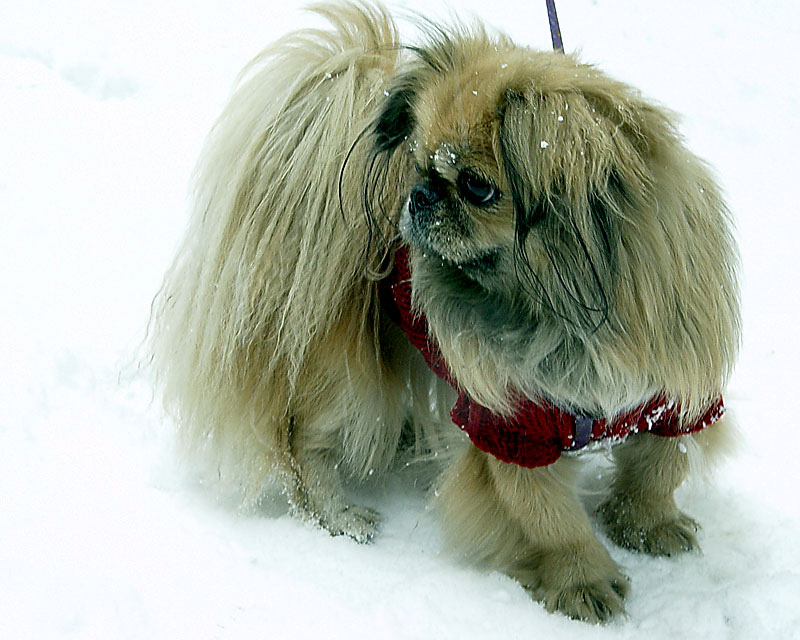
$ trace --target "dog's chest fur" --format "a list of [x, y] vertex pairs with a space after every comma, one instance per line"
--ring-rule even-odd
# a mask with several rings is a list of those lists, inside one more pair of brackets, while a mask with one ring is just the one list
[[644, 373], [632, 371], [615, 357], [616, 350], [609, 344], [615, 337], [602, 328], [587, 338], [545, 312], [538, 314], [512, 296], [487, 291], [455, 268], [440, 261], [412, 255], [410, 259], [413, 302], [424, 314], [452, 374], [473, 398], [499, 414], [507, 411], [509, 391], [514, 390], [530, 398], [545, 398], [574, 413], [603, 417], [610, 417], [646, 401], [661, 390]]

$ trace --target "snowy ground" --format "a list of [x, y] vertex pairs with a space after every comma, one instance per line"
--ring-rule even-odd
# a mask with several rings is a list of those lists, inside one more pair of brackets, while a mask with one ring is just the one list
[[[611, 549], [633, 581], [628, 618], [601, 629], [546, 613], [509, 579], [463, 566], [442, 553], [435, 520], [410, 478], [396, 477], [362, 492], [359, 498], [386, 514], [383, 535], [370, 547], [335, 538], [286, 518], [244, 515], [199, 493], [185, 482], [173, 463], [169, 429], [134, 366], [152, 298], [185, 224], [188, 174], [206, 131], [223, 104], [237, 70], [271, 38], [306, 21], [296, 1], [246, 0], [236, 3], [73, 0], [69, 3], [5, 0], [0, 15], [0, 418], [0, 638], [677, 638], [800, 638], [800, 483], [796, 399], [800, 356], [797, 246], [800, 230], [796, 201], [800, 98], [796, 67], [800, 59], [800, 6], [793, 0], [637, 2], [633, 0], [561, 0], [559, 7], [566, 46], [685, 115], [684, 130], [693, 149], [714, 163], [738, 219], [744, 262], [745, 344], [727, 399], [743, 427], [743, 448], [708, 485], [692, 484], [680, 489], [680, 504], [702, 523], [702, 556], [654, 560]], [[460, 3], [528, 45], [550, 47], [543, 1], [496, 0], [481, 9], [478, 2]], [[442, 4], [428, 0], [400, 4], [446, 16]]]

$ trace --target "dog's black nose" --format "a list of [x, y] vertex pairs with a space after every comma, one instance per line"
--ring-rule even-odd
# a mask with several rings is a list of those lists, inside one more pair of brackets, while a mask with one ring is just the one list
[[409, 201], [409, 213], [414, 214], [432, 206], [442, 199], [441, 189], [431, 182], [427, 182], [415, 186], [411, 191]]

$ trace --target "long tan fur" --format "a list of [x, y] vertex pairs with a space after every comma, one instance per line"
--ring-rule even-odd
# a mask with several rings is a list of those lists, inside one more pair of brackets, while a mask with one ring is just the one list
[[[211, 133], [195, 177], [195, 206], [185, 241], [163, 285], [154, 315], [155, 366], [163, 384], [166, 404], [177, 416], [188, 445], [211, 451], [213, 460], [238, 481], [249, 498], [256, 498], [267, 475], [277, 466], [290, 474], [289, 432], [306, 416], [295, 415], [293, 409], [326, 404], [331, 421], [351, 410], [366, 423], [384, 415], [378, 407], [358, 406], [359, 398], [346, 398], [347, 380], [358, 387], [376, 387], [371, 404], [380, 405], [382, 373], [376, 324], [375, 285], [364, 278], [366, 268], [380, 263], [378, 242], [368, 251], [369, 230], [361, 205], [368, 147], [356, 146], [339, 190], [340, 170], [350, 149], [370, 120], [397, 63], [399, 53], [394, 26], [382, 9], [317, 7], [332, 22], [334, 31], [303, 31], [283, 39], [259, 55], [244, 72], [240, 86]], [[379, 467], [385, 464], [379, 443], [368, 443], [365, 455], [354, 455], [359, 465], [370, 459]], [[389, 192], [387, 208], [399, 207], [399, 185]], [[392, 417], [387, 429], [397, 430], [399, 417]]]
[[[334, 533], [368, 541], [378, 530], [379, 514], [347, 502], [340, 487], [343, 475], [358, 478], [388, 470], [404, 442], [438, 454], [455, 440], [456, 460], [443, 472], [439, 502], [447, 537], [465, 555], [517, 578], [547, 608], [596, 623], [622, 612], [628, 582], [595, 536], [573, 489], [576, 462], [564, 459], [544, 469], [525, 469], [500, 462], [465, 443], [446, 415], [454, 393], [435, 377], [381, 308], [377, 279], [391, 267], [392, 253], [401, 241], [411, 246], [413, 302], [424, 314], [454, 377], [472, 397], [501, 414], [509, 411], [512, 393], [547, 399], [575, 412], [610, 418], [663, 392], [681, 404], [684, 419], [691, 422], [724, 388], [739, 342], [737, 258], [725, 206], [706, 166], [686, 149], [671, 114], [574, 57], [531, 51], [481, 28], [422, 26], [428, 38], [421, 46], [403, 50], [389, 14], [381, 6], [346, 3], [315, 7], [332, 29], [295, 32], [254, 59], [210, 136], [195, 178], [195, 206], [185, 240], [155, 302], [152, 324], [154, 369], [185, 443], [253, 504], [277, 478], [294, 512]], [[678, 510], [671, 495], [689, 470], [685, 451], [718, 449], [719, 437], [671, 440], [639, 433], [618, 448], [616, 474], [599, 514], [614, 542], [640, 551], [668, 555], [695, 548], [694, 522]]]

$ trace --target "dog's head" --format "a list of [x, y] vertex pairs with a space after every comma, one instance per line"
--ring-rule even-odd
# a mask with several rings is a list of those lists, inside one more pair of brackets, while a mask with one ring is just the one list
[[430, 47], [415, 49], [417, 63], [394, 81], [374, 128], [376, 149], [380, 152], [399, 151], [410, 154], [417, 172], [399, 221], [401, 237], [428, 258], [460, 272], [489, 290], [526, 291], [532, 306], [577, 327], [592, 330], [607, 320], [612, 311], [619, 247], [624, 238], [624, 221], [644, 208], [636, 206], [649, 197], [651, 182], [650, 160], [662, 139], [673, 136], [670, 124], [659, 111], [646, 105], [634, 91], [569, 56], [521, 49], [503, 39], [493, 40], [482, 34], [437, 34]]

